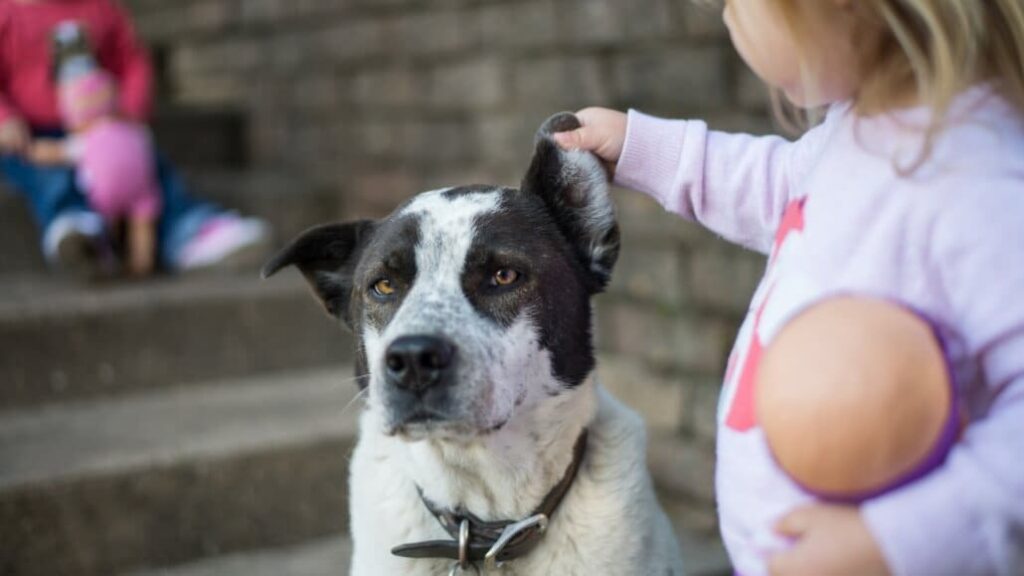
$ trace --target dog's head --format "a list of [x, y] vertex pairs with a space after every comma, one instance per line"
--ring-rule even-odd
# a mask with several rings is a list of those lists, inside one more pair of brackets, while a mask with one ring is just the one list
[[385, 219], [322, 226], [305, 232], [264, 266], [265, 277], [288, 265], [298, 266], [327, 311], [350, 327], [358, 340], [357, 371], [369, 388], [370, 408], [380, 410], [385, 433], [411, 438], [475, 436], [502, 428], [519, 411], [582, 383], [593, 369], [590, 297], [605, 288], [619, 251], [619, 236], [604, 169], [591, 153], [561, 150], [551, 139], [551, 133], [579, 127], [576, 117], [565, 112], [549, 119], [538, 132], [533, 158], [520, 190], [476, 185], [432, 191], [414, 197]]

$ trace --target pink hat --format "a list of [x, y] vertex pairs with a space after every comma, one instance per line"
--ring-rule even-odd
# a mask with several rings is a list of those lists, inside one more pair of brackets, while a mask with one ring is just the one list
[[111, 76], [101, 69], [96, 69], [61, 82], [59, 88], [59, 102], [62, 115], [67, 129], [76, 130], [83, 128], [96, 119], [111, 115], [117, 110], [117, 98], [115, 82]]

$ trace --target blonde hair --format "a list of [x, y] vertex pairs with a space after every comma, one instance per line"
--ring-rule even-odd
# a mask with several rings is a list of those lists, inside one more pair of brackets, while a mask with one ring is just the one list
[[[988, 83], [1024, 116], [1024, 0], [852, 0], [849, 8], [857, 19], [858, 46], [862, 47], [858, 64], [859, 84], [853, 103], [860, 112], [870, 114], [888, 111], [913, 101], [933, 109], [932, 121], [925, 134], [925, 145], [919, 163], [929, 156], [934, 139], [944, 126], [950, 106], [958, 94], [975, 84]], [[808, 42], [816, 13], [835, 8], [832, 3], [819, 0], [776, 0], [798, 43]]]

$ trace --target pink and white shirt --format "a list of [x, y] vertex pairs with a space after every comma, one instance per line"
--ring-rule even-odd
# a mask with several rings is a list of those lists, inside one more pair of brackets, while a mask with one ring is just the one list
[[814, 499], [778, 469], [770, 453], [753, 406], [753, 388], [761, 352], [784, 322], [807, 306], [830, 295], [856, 293], [904, 302], [929, 317], [943, 337], [969, 426], [940, 468], [912, 483], [865, 502], [860, 508], [892, 571], [898, 575], [1024, 574], [1024, 117], [987, 87], [978, 87], [960, 96], [924, 164], [908, 175], [905, 169], [919, 157], [930, 112], [923, 107], [875, 117], [860, 117], [847, 105], [834, 105], [824, 122], [797, 141], [710, 131], [701, 121], [668, 121], [630, 111], [626, 144], [616, 172], [616, 183], [648, 193], [670, 211], [699, 222], [730, 241], [769, 255], [769, 262], [732, 352], [720, 401], [716, 485], [722, 533], [736, 570], [745, 576], [765, 574], [767, 557], [789, 545], [771, 529], [783, 514]]

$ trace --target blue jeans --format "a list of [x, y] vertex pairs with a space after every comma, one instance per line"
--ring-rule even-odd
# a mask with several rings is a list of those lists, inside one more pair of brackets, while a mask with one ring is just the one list
[[[86, 199], [78, 187], [74, 169], [66, 167], [46, 167], [35, 165], [18, 156], [0, 154], [0, 172], [27, 200], [41, 231], [45, 232], [56, 217], [62, 214], [78, 211], [92, 211]], [[158, 257], [161, 265], [171, 270], [184, 247], [210, 217], [223, 213], [217, 205], [197, 200], [190, 195], [182, 178], [162, 156], [157, 153], [156, 164], [163, 205], [158, 224]], [[35, 136], [59, 137], [60, 133], [56, 131], [37, 131]]]

